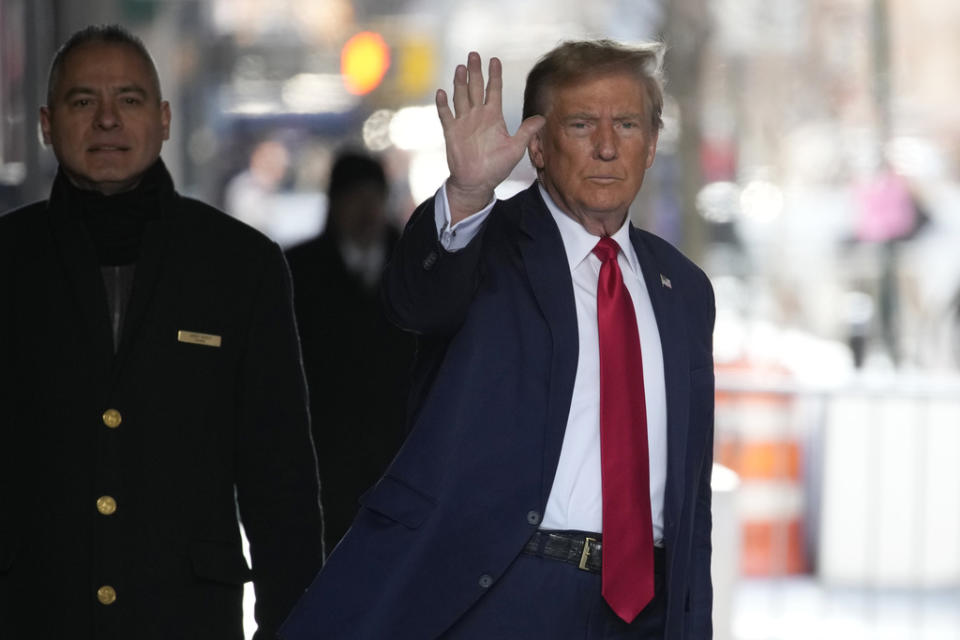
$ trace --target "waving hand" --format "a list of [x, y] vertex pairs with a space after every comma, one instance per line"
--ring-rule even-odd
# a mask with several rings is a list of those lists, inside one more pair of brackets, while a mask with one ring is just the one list
[[502, 111], [502, 69], [500, 60], [494, 57], [489, 60], [489, 79], [485, 91], [480, 56], [475, 52], [469, 52], [467, 66], [458, 65], [454, 77], [453, 110], [449, 107], [446, 91], [437, 90], [436, 99], [438, 113], [443, 129], [450, 176], [447, 183], [447, 193], [453, 225], [486, 206], [493, 197], [495, 187], [507, 177], [522, 157], [531, 138], [546, 122], [542, 116], [532, 116], [523, 122], [515, 135], [511, 136], [507, 130]]

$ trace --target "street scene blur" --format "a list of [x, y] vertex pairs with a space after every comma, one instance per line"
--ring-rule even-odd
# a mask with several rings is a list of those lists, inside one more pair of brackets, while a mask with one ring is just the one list
[[[432, 195], [448, 176], [443, 139], [433, 100], [436, 88], [450, 89], [454, 70], [472, 49], [503, 60], [504, 112], [511, 133], [520, 125], [524, 77], [539, 56], [565, 39], [604, 37], [630, 42], [665, 41], [666, 104], [656, 160], [630, 213], [635, 223], [673, 242], [705, 269], [716, 291], [717, 313], [714, 347], [717, 375], [714, 487], [714, 627], [717, 640], [871, 639], [960, 639], [960, 166], [960, 4], [955, 0], [216, 0], [0, 0], [0, 212], [45, 197], [58, 165], [38, 135], [37, 112], [45, 100], [47, 67], [59, 42], [86, 23], [119, 22], [141, 37], [154, 56], [174, 118], [163, 158], [181, 192], [217, 206], [291, 249], [327, 229], [330, 171], [342, 149], [362, 150], [384, 167], [386, 224], [398, 232], [417, 203]], [[536, 174], [525, 158], [497, 191], [508, 197], [529, 185]], [[247, 634], [254, 633], [250, 592]]]

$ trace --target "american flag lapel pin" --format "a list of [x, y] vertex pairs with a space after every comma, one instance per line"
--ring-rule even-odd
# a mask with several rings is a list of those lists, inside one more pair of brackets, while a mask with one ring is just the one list
[[662, 274], [660, 274], [660, 278], [662, 286], [668, 288], [668, 289], [672, 289], [672, 284], [669, 278]]

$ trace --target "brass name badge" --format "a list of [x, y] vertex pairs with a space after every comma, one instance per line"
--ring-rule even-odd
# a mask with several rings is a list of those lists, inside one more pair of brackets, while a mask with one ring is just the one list
[[179, 330], [177, 336], [178, 341], [181, 342], [213, 347], [221, 347], [221, 336], [213, 334], [209, 334]]

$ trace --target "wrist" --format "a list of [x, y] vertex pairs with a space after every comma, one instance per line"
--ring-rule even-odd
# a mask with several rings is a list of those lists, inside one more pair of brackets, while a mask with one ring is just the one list
[[494, 189], [487, 187], [481, 187], [465, 188], [457, 185], [452, 177], [447, 180], [446, 187], [446, 192], [451, 221], [451, 225], [455, 225], [462, 220], [484, 209], [494, 199]]

